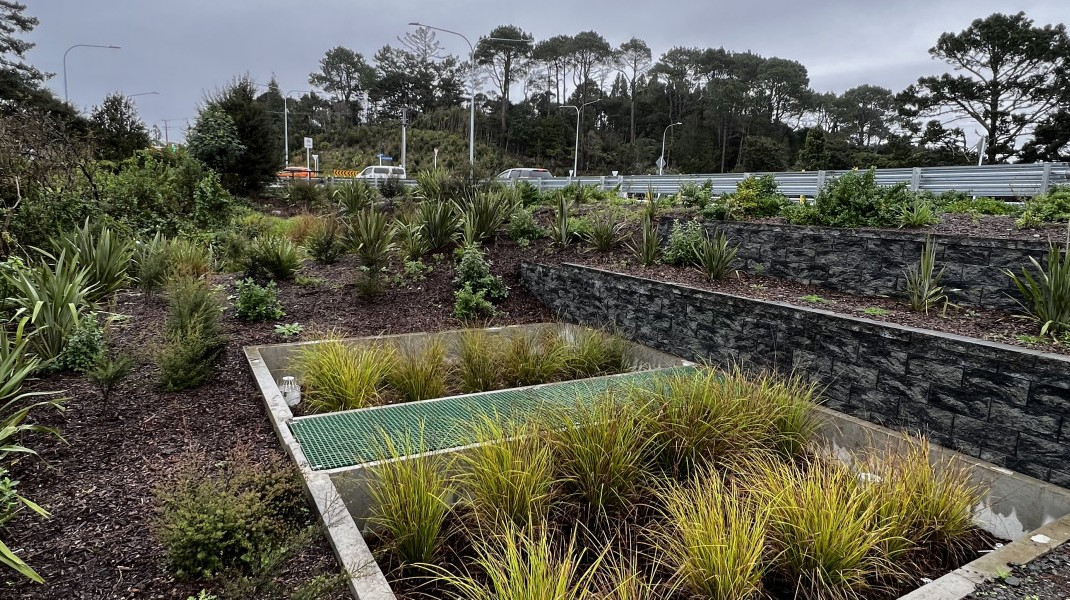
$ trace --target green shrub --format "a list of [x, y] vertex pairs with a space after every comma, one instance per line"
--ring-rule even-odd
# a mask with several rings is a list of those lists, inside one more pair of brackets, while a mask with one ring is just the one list
[[204, 279], [181, 278], [172, 282], [167, 290], [170, 309], [165, 326], [165, 345], [159, 356], [160, 378], [161, 387], [167, 391], [177, 391], [198, 386], [211, 378], [215, 372], [215, 366], [225, 347], [226, 339], [219, 324], [220, 302], [216, 294]]
[[915, 196], [901, 206], [899, 216], [899, 226], [904, 227], [916, 228], [919, 227], [924, 227], [938, 223], [939, 219], [937, 216], [936, 210], [931, 202], [923, 197]]
[[246, 263], [250, 239], [240, 232], [235, 230], [226, 230], [217, 234], [215, 238], [215, 247], [218, 248], [218, 253], [221, 269], [226, 272], [236, 272], [242, 270]]
[[542, 197], [537, 187], [533, 184], [527, 181], [520, 180], [515, 182], [514, 187], [523, 207], [529, 207], [541, 203]]
[[986, 197], [974, 197], [964, 192], [954, 191], [949, 191], [933, 197], [934, 204], [941, 212], [950, 213], [965, 213], [977, 215], [1014, 215], [1019, 213], [1020, 209], [1002, 200]]
[[312, 410], [319, 412], [329, 412], [366, 407], [379, 401], [382, 386], [395, 361], [394, 353], [376, 345], [351, 346], [338, 339], [328, 339], [321, 342], [304, 346], [298, 355], [296, 364], [300, 373], [304, 399]]
[[493, 239], [498, 229], [502, 227], [520, 206], [519, 200], [512, 189], [498, 189], [486, 191], [478, 191], [464, 201], [456, 204], [455, 210], [461, 217], [461, 221], [471, 230], [469, 243]]
[[338, 206], [339, 215], [344, 219], [354, 218], [358, 214], [371, 207], [378, 196], [378, 191], [365, 180], [355, 180], [336, 187], [332, 192], [332, 196]]
[[93, 302], [101, 300], [110, 296], [127, 285], [129, 281], [128, 271], [133, 255], [133, 244], [119, 237], [108, 227], [91, 227], [88, 219], [82, 227], [67, 235], [57, 244], [59, 250], [65, 250], [69, 256], [76, 257], [79, 264], [89, 270], [89, 283], [93, 286], [87, 298]]
[[712, 190], [713, 184], [712, 180], [708, 179], [701, 185], [690, 182], [683, 183], [680, 188], [679, 194], [682, 204], [686, 207], [695, 207], [701, 210], [705, 209], [712, 199]]
[[320, 187], [314, 183], [295, 180], [286, 187], [285, 198], [289, 205], [299, 207], [304, 210], [310, 210], [323, 205], [323, 193]]
[[389, 219], [385, 213], [374, 209], [366, 209], [357, 215], [349, 225], [349, 235], [348, 244], [357, 255], [360, 264], [375, 273], [386, 265], [390, 252], [394, 251], [393, 234]]
[[1034, 258], [1030, 257], [1035, 275], [1023, 267], [1020, 277], [1009, 270], [1004, 271], [1010, 277], [1022, 297], [1019, 303], [1027, 317], [1039, 324], [1041, 335], [1057, 336], [1070, 330], [1070, 247], [1061, 249], [1057, 246], [1051, 245], [1046, 261], [1043, 265]]
[[915, 194], [910, 191], [907, 183], [901, 183], [890, 187], [878, 186], [875, 181], [876, 170], [872, 169], [865, 172], [850, 171], [830, 181], [818, 194], [813, 205], [793, 204], [784, 213], [789, 222], [802, 225], [820, 225], [838, 227], [888, 227], [898, 225], [903, 206], [913, 201]]
[[245, 272], [246, 276], [261, 281], [272, 279], [277, 280], [287, 280], [292, 279], [301, 265], [301, 259], [299, 247], [283, 236], [266, 236], [255, 238], [251, 243], [248, 252]]
[[454, 242], [458, 234], [459, 219], [451, 203], [437, 200], [429, 200], [420, 204], [418, 215], [418, 220], [422, 227], [429, 246], [429, 252], [435, 252], [444, 248]]
[[509, 223], [509, 234], [511, 239], [520, 243], [534, 241], [542, 237], [544, 233], [541, 227], [537, 224], [531, 211], [527, 209], [521, 208], [513, 212], [512, 216]]
[[186, 456], [178, 467], [176, 480], [161, 484], [157, 491], [161, 506], [157, 529], [166, 554], [169, 569], [180, 579], [204, 579], [229, 570], [245, 573], [258, 569], [257, 561], [272, 548], [282, 543], [286, 534], [305, 526], [310, 519], [299, 477], [285, 461], [273, 453], [268, 458], [252, 456], [248, 451], [234, 450], [224, 462], [207, 461], [203, 455]]
[[472, 319], [493, 317], [496, 313], [495, 305], [487, 299], [485, 290], [473, 290], [472, 285], [466, 284], [455, 291], [455, 297], [454, 316], [459, 319], [467, 321]]
[[319, 263], [326, 265], [335, 263], [340, 258], [344, 251], [343, 237], [343, 227], [336, 218], [328, 217], [320, 220], [305, 239], [305, 247], [311, 257]]
[[410, 262], [419, 261], [429, 250], [429, 243], [425, 237], [422, 224], [413, 219], [406, 217], [396, 219], [393, 226], [393, 235], [396, 240], [403, 259]]
[[479, 315], [490, 316], [494, 314], [492, 302], [505, 299], [508, 294], [508, 288], [500, 276], [492, 275], [490, 269], [491, 264], [477, 245], [464, 247], [457, 269], [457, 275], [454, 281], [456, 287], [455, 298], [455, 316], [462, 319], [468, 319]]
[[738, 245], [730, 247], [727, 238], [723, 232], [717, 232], [713, 237], [705, 236], [696, 248], [697, 263], [701, 271], [708, 281], [712, 281], [720, 279], [727, 273], [735, 259], [739, 249]]
[[686, 222], [676, 221], [673, 225], [667, 244], [663, 252], [664, 259], [666, 263], [678, 266], [694, 265], [698, 263], [698, 250], [704, 238], [704, 232], [702, 224], [697, 221], [690, 221]]
[[596, 250], [600, 252], [608, 252], [621, 242], [622, 238], [624, 225], [611, 213], [607, 212], [598, 217], [593, 219], [587, 231], [584, 236], [588, 243]]
[[277, 286], [273, 280], [262, 287], [251, 279], [245, 279], [235, 282], [236, 291], [235, 308], [237, 316], [243, 320], [252, 322], [270, 320], [276, 320], [286, 315], [278, 298]]
[[407, 192], [407, 188], [399, 177], [391, 176], [378, 180], [378, 188], [379, 192], [384, 198], [391, 199], [404, 197]]
[[450, 512], [449, 503], [453, 493], [449, 460], [443, 454], [433, 454], [417, 460], [404, 460], [405, 457], [423, 453], [427, 450], [421, 442], [406, 441], [400, 445], [386, 437], [380, 461], [373, 469], [369, 494], [372, 500], [372, 513], [369, 518], [369, 524], [383, 535], [385, 541], [404, 566], [429, 564], [439, 555], [445, 544], [447, 519]]
[[112, 392], [130, 373], [133, 365], [133, 360], [127, 355], [109, 356], [105, 355], [100, 358], [88, 373], [89, 380], [97, 387], [101, 395], [102, 405], [106, 406]]
[[101, 359], [105, 351], [105, 346], [103, 330], [98, 322], [96, 313], [89, 313], [81, 316], [77, 326], [68, 338], [63, 350], [56, 360], [58, 368], [81, 373], [89, 372]]
[[1065, 222], [1070, 221], [1070, 186], [1057, 187], [1045, 194], [1036, 196], [1026, 200], [1022, 214], [1017, 223], [1019, 228], [1034, 227], [1047, 222]]
[[943, 288], [939, 284], [945, 269], [941, 268], [939, 272], [935, 271], [936, 253], [936, 246], [931, 237], [927, 237], [924, 245], [919, 263], [909, 268], [905, 273], [906, 290], [911, 308], [916, 311], [928, 314], [931, 309], [941, 303], [948, 304], [948, 300]]
[[648, 267], [653, 265], [658, 261], [661, 250], [656, 221], [647, 213], [643, 218], [640, 230], [640, 237], [638, 241], [629, 243], [628, 247], [642, 266]]
[[167, 277], [170, 265], [168, 240], [158, 233], [149, 241], [139, 240], [134, 244], [134, 249], [131, 261], [132, 275], [135, 279], [138, 287], [145, 291], [154, 291], [162, 288]]
[[213, 272], [213, 255], [210, 247], [196, 240], [188, 238], [177, 238], [166, 243], [165, 253], [168, 266], [168, 272], [167, 277], [173, 279], [205, 277]]
[[723, 218], [735, 220], [748, 218], [776, 216], [781, 212], [786, 203], [786, 198], [779, 192], [774, 175], [767, 175], [747, 177], [738, 184], [735, 192], [723, 195], [714, 202], [722, 207]]
[[49, 361], [60, 356], [69, 338], [77, 329], [85, 311], [94, 307], [89, 298], [93, 292], [94, 287], [90, 282], [91, 273], [64, 250], [53, 256], [42, 253], [41, 257], [29, 267], [15, 273], [6, 274], [9, 288], [15, 293], [11, 299], [16, 315], [29, 317], [33, 328], [33, 336], [28, 348], [43, 361]]

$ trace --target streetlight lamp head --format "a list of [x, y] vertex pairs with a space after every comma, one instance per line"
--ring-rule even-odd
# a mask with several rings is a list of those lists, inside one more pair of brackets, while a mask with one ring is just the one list
[[673, 126], [677, 126], [682, 125], [682, 122], [677, 122], [673, 123]]
[[108, 45], [107, 48], [112, 49], [121, 49], [121, 47], [116, 45]]
[[419, 27], [423, 27], [421, 26], [423, 25], [418, 22], [409, 22], [408, 25], [410, 26]]

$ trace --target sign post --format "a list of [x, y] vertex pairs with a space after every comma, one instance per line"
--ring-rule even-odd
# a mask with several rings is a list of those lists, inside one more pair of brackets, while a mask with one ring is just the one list
[[313, 139], [310, 137], [303, 137], [304, 147], [306, 151], [306, 168], [310, 168], [310, 156], [309, 158], [310, 151], [313, 147]]

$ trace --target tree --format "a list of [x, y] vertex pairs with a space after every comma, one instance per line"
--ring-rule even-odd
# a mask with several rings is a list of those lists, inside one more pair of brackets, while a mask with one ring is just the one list
[[629, 41], [622, 43], [615, 53], [616, 65], [627, 80], [628, 86], [627, 91], [630, 105], [629, 138], [630, 143], [634, 144], [636, 136], [635, 121], [635, 105], [636, 85], [639, 78], [650, 68], [652, 61], [651, 49], [643, 40], [633, 37]]
[[107, 96], [101, 105], [93, 109], [90, 118], [91, 128], [98, 157], [107, 160], [119, 161], [131, 156], [138, 150], [146, 148], [150, 142], [146, 126], [140, 118], [132, 101], [120, 93], [114, 93]]
[[586, 31], [575, 35], [571, 42], [571, 59], [574, 65], [573, 78], [574, 84], [582, 91], [579, 102], [587, 102], [587, 97], [585, 87], [596, 67], [607, 64], [613, 58], [613, 52], [611, 47], [601, 35], [593, 31]]
[[762, 107], [771, 123], [782, 122], [787, 116], [801, 114], [809, 91], [809, 82], [807, 70], [800, 62], [774, 57], [761, 61], [758, 67], [755, 88], [761, 99]]
[[1062, 162], [1070, 161], [1070, 110], [1064, 109], [1052, 115], [1045, 121], [1037, 125], [1034, 131], [1034, 139], [1030, 141], [1022, 148], [1021, 159], [1026, 162], [1037, 162], [1041, 161]]
[[547, 76], [548, 82], [552, 79], [552, 88], [557, 103], [562, 103], [567, 96], [567, 90], [566, 79], [572, 53], [573, 37], [565, 35], [556, 35], [537, 43], [532, 54], [532, 58], [543, 63]]
[[232, 118], [218, 106], [208, 105], [199, 113], [196, 121], [187, 136], [187, 144], [191, 155], [218, 172], [222, 173], [233, 172], [236, 168], [247, 148], [239, 141], [237, 129]]
[[984, 19], [977, 19], [966, 29], [958, 33], [943, 33], [930, 51], [931, 56], [945, 61], [963, 74], [921, 78], [903, 93], [909, 110], [931, 116], [950, 115], [958, 119], [974, 121], [982, 127], [988, 139], [987, 158], [988, 162], [1000, 162], [1014, 155], [1017, 139], [1034, 124], [1044, 121], [1057, 107], [1063, 87], [1067, 86], [1070, 67], [1070, 45], [1064, 25], [1037, 27], [1021, 12], [1014, 15], [994, 14]]
[[22, 14], [27, 6], [11, 0], [0, 0], [0, 70], [7, 71], [15, 75], [23, 86], [34, 87], [44, 79], [44, 75], [35, 68], [23, 62], [26, 52], [34, 47], [34, 43], [18, 38], [17, 33], [28, 34], [39, 24], [39, 19]]
[[871, 85], [862, 85], [847, 90], [834, 101], [833, 109], [836, 114], [837, 121], [847, 128], [853, 142], [860, 147], [867, 147], [886, 138], [889, 132], [889, 124], [895, 110], [895, 98], [891, 91], [883, 87]]
[[[494, 28], [486, 38], [481, 38], [476, 44], [474, 58], [477, 64], [482, 65], [498, 87], [501, 103], [501, 132], [504, 140], [508, 131], [507, 118], [509, 103], [509, 93], [511, 86], [517, 78], [521, 77], [528, 71], [533, 37], [514, 25], [503, 25]], [[514, 42], [505, 40], [526, 40], [521, 42]]]
[[374, 69], [368, 65], [362, 54], [341, 46], [340, 45], [328, 51], [320, 61], [320, 71], [309, 75], [309, 83], [324, 90], [342, 103], [348, 122], [354, 123], [354, 112], [352, 108], [352, 102], [361, 91], [367, 89], [374, 75]]
[[268, 181], [272, 180], [279, 169], [283, 166], [281, 135], [275, 126], [269, 113], [262, 103], [256, 101], [256, 87], [248, 77], [241, 77], [209, 99], [201, 112], [215, 108], [227, 114], [233, 122], [235, 135], [244, 148], [240, 157], [223, 174], [223, 182], [229, 191], [236, 194], [247, 195], [259, 191]]

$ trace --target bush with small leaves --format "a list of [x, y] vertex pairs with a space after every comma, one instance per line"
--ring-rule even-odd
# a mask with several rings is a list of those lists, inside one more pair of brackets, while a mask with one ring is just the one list
[[170, 310], [165, 326], [166, 343], [158, 358], [160, 370], [160, 386], [167, 391], [177, 391], [194, 387], [203, 383], [214, 375], [216, 363], [224, 350], [226, 339], [219, 324], [220, 303], [216, 293], [204, 279], [183, 278], [172, 282], [168, 290]]
[[111, 394], [115, 387], [129, 375], [133, 365], [133, 359], [126, 355], [119, 355], [115, 356], [102, 356], [88, 373], [89, 379], [99, 389], [102, 405], [106, 406]]
[[88, 372], [98, 363], [105, 351], [105, 344], [102, 329], [95, 313], [89, 313], [81, 317], [76, 328], [67, 340], [63, 350], [57, 360], [57, 366], [61, 369], [82, 373]]
[[468, 320], [480, 317], [491, 317], [496, 314], [496, 310], [494, 306], [490, 301], [486, 299], [486, 294], [484, 290], [474, 291], [470, 285], [464, 285], [455, 292], [455, 299], [454, 316], [459, 319], [464, 320]]
[[278, 297], [278, 292], [276, 283], [272, 281], [264, 285], [260, 285], [251, 279], [244, 279], [236, 282], [235, 308], [237, 316], [243, 320], [252, 322], [270, 320], [277, 320], [285, 315]]
[[698, 264], [698, 248], [704, 238], [702, 225], [697, 221], [690, 221], [686, 222], [676, 221], [673, 226], [669, 236], [668, 243], [663, 253], [665, 262], [677, 266], [684, 266]]
[[500, 276], [492, 275], [490, 270], [491, 264], [477, 245], [464, 248], [457, 269], [457, 275], [454, 282], [458, 289], [469, 288], [473, 294], [482, 292], [484, 297], [488, 300], [496, 301], [505, 299], [508, 295], [508, 288]]
[[1039, 195], [1030, 199], [1026, 200], [1022, 215], [1017, 222], [1019, 228], [1034, 227], [1047, 222], [1065, 222], [1070, 221], [1070, 186], [1053, 187], [1047, 194]]
[[515, 211], [510, 219], [509, 228], [509, 234], [511, 239], [518, 242], [531, 242], [541, 237], [544, 233], [541, 227], [537, 224], [531, 211], [522, 208]]

